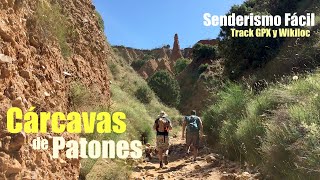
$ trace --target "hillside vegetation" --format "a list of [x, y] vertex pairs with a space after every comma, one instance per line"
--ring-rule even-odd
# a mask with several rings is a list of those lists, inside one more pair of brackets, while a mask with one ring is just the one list
[[[111, 88], [112, 103], [107, 107], [100, 107], [96, 109], [111, 111], [122, 111], [127, 113], [128, 131], [120, 136], [95, 134], [87, 138], [96, 139], [138, 139], [147, 142], [154, 138], [151, 127], [160, 110], [166, 111], [173, 120], [174, 125], [178, 125], [179, 112], [173, 108], [166, 107], [160, 101], [174, 107], [178, 107], [182, 113], [187, 113], [192, 109], [197, 109], [203, 118], [205, 131], [208, 137], [209, 143], [229, 159], [238, 161], [246, 167], [255, 167], [266, 177], [272, 179], [320, 179], [320, 143], [317, 137], [320, 132], [320, 74], [317, 70], [319, 63], [319, 16], [317, 16], [317, 26], [311, 28], [313, 37], [307, 38], [230, 38], [230, 27], [225, 27], [221, 29], [219, 46], [203, 44], [196, 44], [189, 52], [193, 55], [185, 58], [193, 58], [191, 62], [187, 59], [178, 59], [173, 66], [174, 74], [165, 73], [169, 67], [151, 63], [155, 62], [159, 63], [161, 58], [155, 58], [155, 51], [138, 51], [123, 47], [117, 47], [110, 59], [106, 60], [112, 77]], [[270, 0], [262, 2], [255, 0], [248, 0], [241, 5], [233, 6], [228, 13], [245, 14], [284, 14], [284, 12], [319, 12], [319, 2], [314, 0], [297, 0], [291, 1]], [[130, 175], [130, 167], [125, 162], [117, 160], [110, 161], [100, 160], [84, 160], [83, 174], [91, 178], [97, 176], [107, 179], [127, 179]], [[149, 64], [150, 73], [144, 79], [135, 72]], [[162, 49], [158, 49], [162, 58], [168, 57], [169, 47]], [[171, 94], [161, 89], [161, 83], [168, 85], [166, 89], [170, 89]], [[108, 167], [104, 172], [99, 170]]]
[[[291, 27], [294, 28], [310, 29], [312, 33], [311, 38], [261, 38], [257, 37], [253, 38], [239, 38], [231, 37], [231, 27], [222, 27], [220, 33], [219, 37], [221, 41], [219, 45], [219, 49], [222, 55], [225, 59], [225, 73], [230, 79], [237, 80], [243, 76], [251, 73], [256, 70], [263, 71], [263, 75], [256, 75], [262, 78], [269, 75], [269, 81], [277, 75], [289, 74], [293, 72], [300, 72], [313, 69], [319, 64], [319, 56], [313, 56], [319, 49], [319, 34], [317, 30], [319, 25], [313, 27]], [[311, 0], [282, 0], [269, 0], [261, 2], [256, 0], [246, 0], [243, 4], [233, 6], [227, 14], [235, 13], [237, 15], [246, 15], [251, 13], [255, 14], [270, 15], [279, 15], [284, 17], [285, 13], [291, 12], [289, 13], [305, 14], [309, 12], [319, 13], [319, 1]], [[284, 25], [277, 27], [271, 27], [274, 29], [284, 28]], [[234, 27], [237, 29], [247, 29], [248, 27]], [[319, 17], [317, 17], [316, 23], [319, 24]], [[256, 29], [261, 27], [250, 27], [252, 29]]]
[[[288, 38], [284, 39], [230, 38], [229, 27], [222, 27], [220, 35], [221, 41], [219, 47], [225, 66], [225, 75], [233, 81], [224, 81], [222, 87], [213, 92], [217, 94], [216, 102], [212, 103], [203, 114], [205, 131], [210, 138], [212, 144], [222, 153], [231, 159], [239, 161], [245, 165], [257, 167], [267, 177], [274, 179], [319, 179], [320, 175], [320, 143], [318, 137], [320, 129], [320, 100], [319, 96], [320, 88], [320, 75], [318, 71], [319, 59], [319, 16], [317, 16], [317, 26], [311, 28], [313, 37], [307, 38]], [[261, 3], [255, 0], [249, 0], [240, 5], [232, 7], [229, 13], [244, 14], [252, 13], [271, 14], [284, 14], [284, 12], [296, 12], [301, 13], [310, 12], [319, 12], [319, 1], [283, 1], [271, 0]]]
[[230, 158], [258, 166], [267, 174], [273, 178], [278, 179], [318, 179], [320, 176], [320, 159], [319, 154], [320, 144], [318, 138], [320, 131], [320, 100], [319, 96], [320, 88], [320, 74], [316, 73], [297, 80], [293, 80], [288, 84], [277, 83], [272, 85], [258, 95], [254, 95], [251, 91], [238, 84], [232, 83], [227, 83], [224, 89], [219, 94], [219, 100], [204, 113], [204, 118], [205, 130], [212, 139], [219, 147], [222, 152]]
[[[116, 141], [119, 140], [140, 140], [145, 143], [149, 143], [153, 144], [155, 135], [152, 129], [154, 121], [162, 110], [168, 114], [174, 125], [177, 125], [177, 121], [180, 117], [179, 112], [173, 108], [169, 108], [162, 104], [148, 86], [147, 82], [134, 71], [126, 61], [115, 53], [106, 61], [107, 62], [111, 76], [111, 83], [110, 87], [111, 91], [111, 105], [108, 107], [97, 107], [97, 111], [103, 111], [112, 112], [119, 111], [124, 112], [127, 116], [126, 122], [127, 124], [127, 131], [120, 135], [104, 135], [96, 133], [87, 137], [88, 138], [98, 140], [111, 139]], [[100, 159], [96, 160], [92, 159], [82, 160], [84, 166], [81, 171], [83, 176], [86, 176], [87, 179], [129, 179], [131, 166], [124, 161], [120, 160], [108, 160]], [[150, 98], [146, 101], [140, 97], [145, 97], [144, 94]]]

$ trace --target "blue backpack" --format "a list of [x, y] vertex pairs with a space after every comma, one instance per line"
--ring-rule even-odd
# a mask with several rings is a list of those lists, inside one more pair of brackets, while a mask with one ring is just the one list
[[186, 116], [185, 118], [187, 126], [187, 131], [190, 132], [199, 132], [200, 128], [200, 121], [198, 116], [190, 115], [192, 116]]

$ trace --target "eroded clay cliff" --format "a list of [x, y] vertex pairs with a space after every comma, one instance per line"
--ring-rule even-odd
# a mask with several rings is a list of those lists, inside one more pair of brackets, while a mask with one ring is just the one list
[[[103, 104], [107, 104], [109, 100], [109, 84], [106, 61], [111, 55], [111, 49], [106, 43], [104, 34], [99, 26], [98, 18], [91, 0], [1, 0], [0, 5], [0, 120], [0, 179], [78, 179], [80, 163], [78, 159], [66, 159], [62, 151], [60, 159], [52, 159], [51, 147], [46, 151], [36, 151], [31, 148], [31, 140], [37, 136], [49, 139], [55, 134], [27, 134], [23, 132], [16, 134], [9, 133], [6, 129], [6, 111], [13, 106], [20, 107], [24, 112], [32, 106], [36, 106], [36, 112], [55, 112], [60, 111], [65, 113], [69, 111], [71, 106], [69, 96], [70, 85], [75, 82], [83, 84]], [[64, 17], [68, 28], [68, 32], [59, 32], [59, 26], [54, 26], [55, 21], [51, 22], [49, 18], [56, 18]], [[77, 135], [63, 134], [66, 139], [77, 139]], [[52, 30], [57, 32], [57, 37], [48, 31], [50, 27], [56, 27]], [[39, 20], [45, 21], [48, 19], [48, 28]], [[48, 8], [44, 11], [38, 8]], [[59, 36], [64, 33], [68, 36]], [[45, 13], [57, 13], [55, 15]], [[50, 120], [47, 125], [50, 127]]]

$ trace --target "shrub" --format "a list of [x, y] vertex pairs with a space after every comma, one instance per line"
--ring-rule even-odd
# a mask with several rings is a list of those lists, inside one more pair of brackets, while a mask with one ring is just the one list
[[98, 11], [95, 11], [95, 15], [97, 16], [98, 20], [98, 24], [100, 28], [103, 32], [105, 31], [104, 22], [104, 21], [101, 15]]
[[291, 86], [292, 88], [290, 90], [292, 95], [298, 96], [302, 96], [310, 94], [311, 92], [315, 92], [320, 90], [320, 86], [315, 79], [309, 78], [310, 79], [299, 81], [293, 82]]
[[318, 75], [301, 79], [285, 86], [276, 86], [263, 91], [258, 95], [253, 96], [248, 92], [236, 84], [228, 83], [225, 89], [219, 93], [219, 98], [216, 104], [211, 106], [205, 112], [203, 116], [204, 127], [205, 132], [211, 137], [210, 140], [217, 137], [221, 152], [233, 159], [239, 159], [257, 166], [272, 179], [319, 179], [320, 175], [320, 159], [319, 155], [320, 151], [320, 144], [318, 136], [320, 132], [320, 114], [319, 109], [320, 105]]
[[198, 69], [198, 74], [200, 75], [207, 70], [207, 69], [209, 65], [207, 63], [205, 64], [201, 64]]
[[95, 164], [94, 167], [93, 166], [91, 170], [85, 177], [85, 179], [91, 179], [95, 180], [99, 179], [108, 180], [115, 180], [113, 179], [121, 180], [125, 180], [130, 179], [131, 171], [129, 166], [124, 162], [126, 161], [116, 160], [112, 160], [98, 159]]
[[320, 131], [319, 126], [314, 124], [309, 126], [303, 123], [298, 124], [294, 124], [290, 120], [280, 124], [272, 123], [268, 123], [268, 128], [267, 135], [261, 147], [264, 160], [264, 170], [274, 179], [318, 179], [320, 175], [319, 171], [320, 167], [319, 159], [320, 160], [318, 155], [320, 146], [317, 135]]
[[208, 139], [210, 144], [215, 144], [219, 142], [220, 135], [220, 131], [223, 124], [224, 116], [224, 115], [219, 113], [220, 111], [220, 107], [219, 109], [218, 105], [212, 105], [204, 112], [203, 117], [203, 121], [204, 131], [210, 138]]
[[142, 60], [147, 61], [153, 59], [155, 59], [155, 55], [152, 53], [146, 53], [148, 54], [144, 54], [144, 56]]
[[[228, 76], [233, 79], [239, 78], [246, 70], [251, 69], [261, 68], [278, 54], [280, 48], [284, 41], [284, 39], [279, 37], [277, 38], [261, 38], [257, 37], [249, 38], [242, 38], [232, 37], [232, 33], [231, 29], [236, 28], [240, 30], [248, 29], [248, 27], [235, 26], [225, 26], [221, 28], [219, 36], [220, 41], [219, 46], [219, 51], [221, 54], [221, 56], [225, 58], [225, 71]], [[284, 12], [290, 12], [292, 13], [303, 7], [301, 0], [268, 0], [263, 3], [259, 3], [259, 1], [253, 0], [248, 0], [242, 4], [233, 6], [227, 14], [228, 15], [234, 13], [237, 15], [247, 15], [251, 13], [258, 15], [279, 15], [284, 16]], [[273, 27], [274, 31], [284, 26], [280, 27]], [[252, 26], [250, 28], [254, 30], [258, 27]], [[305, 3], [311, 3], [310, 1]]]
[[265, 127], [263, 118], [259, 117], [255, 117], [249, 118], [248, 117], [243, 120], [239, 122], [238, 127], [236, 131], [236, 136], [239, 144], [240, 154], [241, 161], [246, 160], [244, 161], [248, 162], [258, 166], [261, 161], [261, 158], [259, 149], [260, 147], [266, 132], [266, 128]]
[[171, 46], [168, 44], [166, 45], [165, 45], [161, 48], [170, 49]]
[[278, 125], [269, 125], [268, 130], [265, 141], [263, 142], [262, 149], [263, 154], [266, 161], [265, 166], [266, 164], [265, 168], [274, 172], [274, 175], [279, 177], [280, 171], [286, 171], [293, 168], [292, 164], [289, 163], [288, 159], [290, 159], [292, 155], [286, 149], [287, 145], [296, 137], [291, 136], [292, 134], [287, 131], [283, 131], [285, 127], [281, 127]]
[[135, 60], [137, 61], [133, 61], [131, 64], [131, 65], [133, 68], [133, 69], [137, 71], [141, 69], [140, 68], [148, 61], [146, 60]]
[[217, 47], [210, 45], [206, 45], [199, 43], [197, 43], [193, 48], [193, 58], [197, 60], [204, 59], [215, 59], [216, 55], [216, 50], [215, 48]]
[[178, 74], [184, 70], [191, 62], [191, 60], [189, 59], [181, 58], [177, 60], [174, 67], [176, 75], [177, 74]]
[[79, 179], [86, 179], [86, 177], [90, 172], [97, 160], [95, 159], [85, 158], [81, 160], [81, 164], [82, 164], [80, 171], [80, 175]]
[[87, 103], [90, 98], [90, 93], [89, 91], [82, 83], [78, 82], [73, 82], [71, 85], [70, 90], [70, 92], [69, 96], [70, 100], [74, 107], [80, 107], [87, 104]]
[[119, 69], [117, 64], [110, 62], [109, 68], [113, 76], [114, 74], [114, 76], [119, 73]]
[[179, 104], [180, 100], [180, 88], [178, 82], [166, 71], [158, 71], [152, 76], [150, 78], [148, 82], [149, 86], [164, 103], [170, 106], [176, 106]]
[[241, 150], [239, 149], [241, 148], [240, 144], [236, 135], [236, 131], [238, 126], [238, 123], [242, 120], [240, 119], [228, 119], [224, 121], [220, 131], [220, 139], [219, 137], [221, 148], [224, 153], [229, 159], [234, 160], [239, 159]]
[[[286, 103], [288, 104], [293, 102], [292, 97], [286, 92], [282, 90], [280, 90], [268, 89], [267, 91], [263, 91], [258, 95], [253, 98], [247, 105], [247, 116], [251, 118], [252, 117], [257, 117], [263, 115], [268, 115], [272, 112], [271, 111], [276, 109], [281, 105]], [[276, 87], [279, 88], [281, 87]]]
[[59, 44], [63, 57], [67, 57], [71, 55], [71, 50], [67, 43], [67, 39], [68, 35], [72, 32], [72, 29], [68, 23], [67, 18], [63, 13], [62, 15], [62, 10], [59, 4], [51, 4], [45, 0], [43, 1], [39, 1], [37, 5], [34, 20], [35, 18], [37, 28], [39, 28], [38, 35], [43, 41], [49, 41], [47, 42], [54, 41], [56, 38]]
[[242, 86], [232, 83], [227, 83], [224, 90], [220, 91], [218, 95], [218, 102], [214, 105], [210, 106], [204, 113], [203, 119], [205, 131], [209, 136], [214, 138], [218, 140], [227, 150], [231, 142], [233, 135], [236, 131], [238, 121], [244, 116], [245, 112], [245, 106], [250, 97], [250, 93], [243, 89]]
[[147, 103], [146, 104], [151, 102], [153, 96], [152, 95], [152, 90], [146, 85], [144, 86], [140, 86], [135, 93], [135, 95], [137, 98], [138, 99], [143, 103]]

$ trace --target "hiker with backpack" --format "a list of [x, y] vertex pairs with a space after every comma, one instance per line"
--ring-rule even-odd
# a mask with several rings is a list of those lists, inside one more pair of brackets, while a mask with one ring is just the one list
[[[166, 166], [168, 164], [168, 160], [169, 138], [169, 131], [173, 129], [172, 128], [171, 122], [167, 115], [164, 111], [161, 111], [159, 116], [155, 121], [153, 128], [157, 132], [156, 139], [156, 148], [157, 150], [160, 163], [160, 168], [164, 167], [163, 166], [163, 162]], [[164, 153], [164, 157], [163, 155]]]
[[196, 115], [196, 111], [194, 110], [192, 110], [190, 116], [185, 116], [182, 127], [182, 139], [184, 139], [185, 137], [185, 131], [186, 129], [186, 146], [187, 154], [189, 154], [190, 148], [192, 148], [193, 154], [193, 160], [195, 163], [198, 152], [198, 151], [200, 139], [203, 135], [203, 126], [201, 118]]

